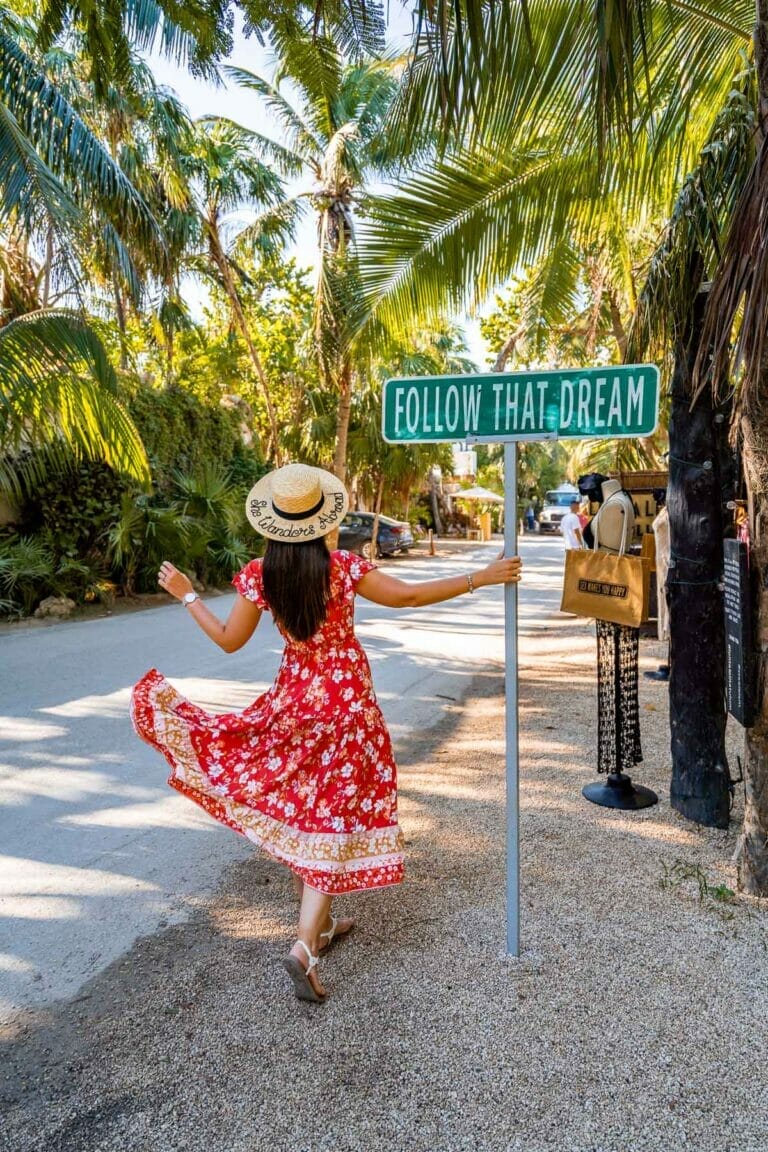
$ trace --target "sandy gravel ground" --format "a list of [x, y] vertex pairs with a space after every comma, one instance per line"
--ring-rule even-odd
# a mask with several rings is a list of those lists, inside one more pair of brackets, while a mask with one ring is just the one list
[[[523, 955], [518, 961], [504, 959], [504, 767], [500, 676], [480, 676], [464, 709], [448, 702], [441, 726], [400, 751], [402, 821], [408, 840], [408, 882], [400, 889], [350, 898], [342, 906], [359, 920], [353, 937], [335, 944], [322, 969], [331, 1000], [319, 1010], [293, 1001], [278, 963], [291, 941], [293, 903], [288, 875], [259, 855], [231, 870], [216, 900], [201, 903], [191, 921], [144, 940], [83, 990], [77, 1001], [29, 1019], [9, 1038], [2, 1057], [2, 1152], [511, 1152], [677, 1152], [761, 1152], [768, 1147], [768, 911], [730, 894], [738, 813], [732, 832], [706, 831], [682, 822], [669, 808], [665, 687], [643, 684], [642, 717], [646, 761], [635, 777], [661, 793], [660, 806], [630, 816], [583, 803], [579, 789], [594, 776], [594, 638], [583, 623], [565, 619], [527, 644], [522, 691], [523, 754], [522, 783]], [[654, 668], [661, 650], [645, 642], [642, 665]]]

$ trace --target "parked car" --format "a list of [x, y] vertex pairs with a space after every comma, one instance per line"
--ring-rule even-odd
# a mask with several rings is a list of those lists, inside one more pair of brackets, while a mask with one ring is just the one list
[[348, 550], [369, 559], [373, 559], [378, 556], [391, 556], [398, 552], [406, 552], [414, 543], [414, 538], [409, 524], [384, 516], [379, 516], [379, 522], [377, 542], [378, 547], [374, 550], [372, 539], [374, 518], [374, 514], [369, 512], [351, 512], [342, 521], [339, 532], [339, 548]]
[[562, 484], [558, 488], [545, 492], [544, 506], [539, 516], [539, 531], [543, 534], [561, 534], [560, 523], [570, 507], [572, 501], [581, 499], [579, 489], [569, 484]]

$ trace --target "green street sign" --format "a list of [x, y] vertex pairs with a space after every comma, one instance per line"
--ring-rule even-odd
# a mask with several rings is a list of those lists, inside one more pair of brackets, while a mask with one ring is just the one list
[[383, 410], [383, 437], [389, 443], [413, 443], [479, 440], [494, 442], [517, 439], [558, 438], [621, 438], [651, 435], [657, 427], [659, 400], [659, 369], [646, 364], [531, 372], [404, 378], [389, 379], [384, 385]]

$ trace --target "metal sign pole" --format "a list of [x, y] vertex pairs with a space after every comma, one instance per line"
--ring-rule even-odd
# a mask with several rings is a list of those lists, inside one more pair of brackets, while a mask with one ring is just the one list
[[[381, 432], [386, 443], [504, 443], [505, 479], [505, 556], [514, 556], [517, 551], [517, 480], [519, 443], [560, 439], [642, 437], [653, 434], [658, 424], [660, 372], [655, 364], [605, 366], [515, 373], [487, 373], [389, 379], [384, 385]], [[505, 667], [507, 911], [507, 953], [517, 958], [520, 950], [519, 833], [518, 601], [516, 584], [505, 586]]]
[[[518, 713], [518, 589], [516, 584], [507, 584], [504, 588], [505, 626], [505, 718], [506, 740], [506, 860], [507, 882], [506, 895], [507, 917], [507, 954], [518, 958], [520, 949], [520, 879], [519, 840], [519, 736]], [[512, 441], [504, 444], [504, 554], [508, 557], [517, 555], [518, 537], [517, 480], [518, 442]]]

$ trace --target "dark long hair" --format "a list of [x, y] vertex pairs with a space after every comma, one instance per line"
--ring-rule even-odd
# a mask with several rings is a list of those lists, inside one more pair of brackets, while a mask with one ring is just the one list
[[331, 557], [324, 538], [299, 542], [286, 542], [268, 539], [262, 567], [265, 597], [276, 623], [296, 641], [305, 641], [315, 634], [325, 620], [330, 592]]

